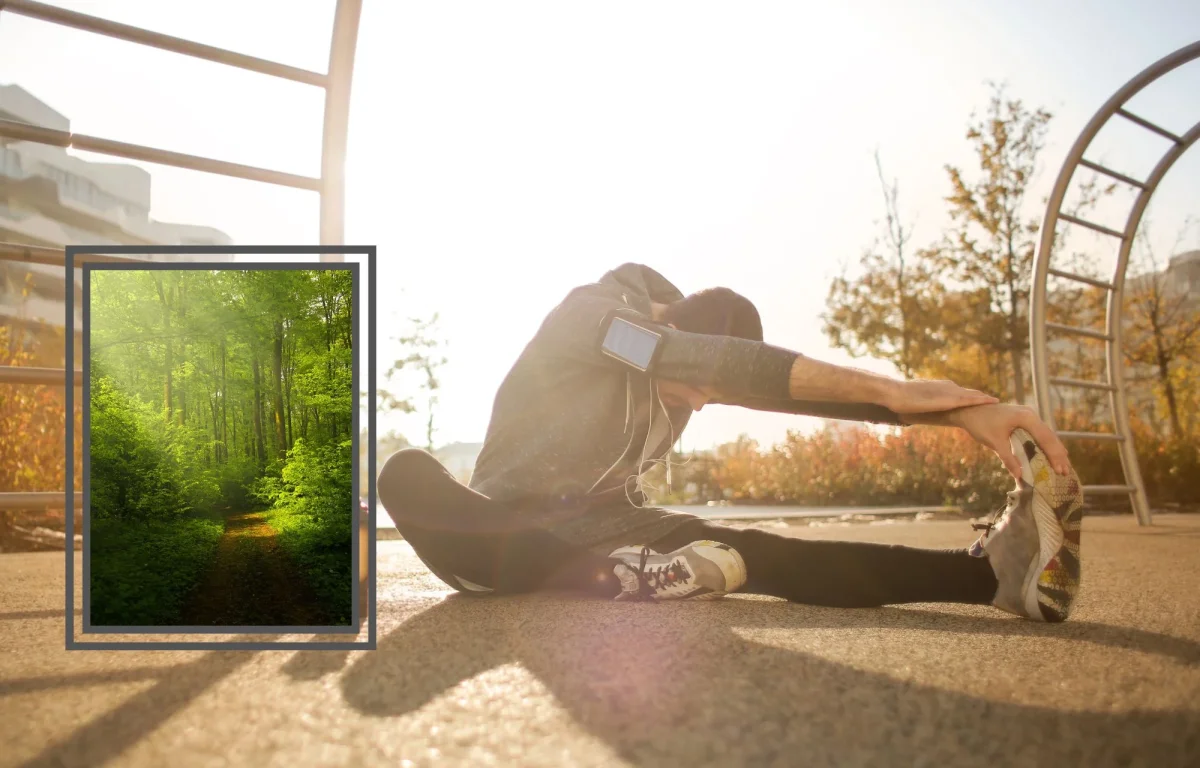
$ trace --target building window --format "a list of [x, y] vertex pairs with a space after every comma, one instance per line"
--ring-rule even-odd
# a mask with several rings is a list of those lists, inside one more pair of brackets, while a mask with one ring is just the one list
[[0, 148], [0, 153], [3, 157], [3, 161], [0, 165], [6, 175], [16, 178], [21, 178], [21, 168], [20, 155], [11, 150]]

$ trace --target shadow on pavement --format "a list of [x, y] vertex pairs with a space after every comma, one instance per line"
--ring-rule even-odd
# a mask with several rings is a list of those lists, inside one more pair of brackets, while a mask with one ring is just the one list
[[[57, 609], [9, 612], [0, 613], [0, 621], [5, 621], [26, 620], [48, 618], [59, 618], [64, 616], [65, 610], [61, 608]], [[76, 609], [73, 614], [77, 616], [82, 616], [82, 609]]]
[[[744, 638], [740, 633], [766, 630], [885, 629], [911, 632], [915, 643], [930, 637], [928, 632], [997, 636], [999, 648], [1008, 637], [1048, 636], [1159, 655], [1187, 665], [1200, 663], [1200, 644], [1151, 632], [1083, 622], [1044, 626], [1005, 617], [979, 618], [919, 609], [825, 609], [773, 601], [730, 600], [706, 604], [646, 605], [557, 598], [478, 598], [452, 596], [411, 617], [380, 641], [378, 651], [357, 656], [340, 681], [348, 704], [370, 716], [395, 717], [417, 710], [461, 683], [499, 665], [518, 663], [535, 676], [580, 725], [607, 743], [619, 756], [636, 764], [738, 763], [853, 764], [887, 762], [893, 764], [1029, 763], [1034, 764], [1186, 764], [1200, 753], [1200, 711], [1075, 712], [1011, 702], [908, 682], [799, 651], [783, 649]], [[1066, 678], [1078, 674], [1064, 654]]]
[[[94, 676], [100, 682], [122, 682], [156, 678], [156, 684], [126, 700], [118, 706], [73, 732], [64, 740], [48, 746], [39, 754], [22, 764], [20, 768], [60, 768], [64, 766], [98, 766], [118, 757], [187, 706], [199, 695], [250, 661], [257, 653], [253, 651], [215, 651], [206, 653], [193, 661], [165, 668], [144, 667], [115, 673], [80, 674], [9, 682], [0, 693], [7, 694], [56, 687], [88, 684]], [[236, 638], [243, 641], [255, 638]]]

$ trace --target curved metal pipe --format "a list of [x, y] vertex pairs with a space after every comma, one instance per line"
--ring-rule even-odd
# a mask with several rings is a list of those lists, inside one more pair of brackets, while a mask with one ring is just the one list
[[[1055, 428], [1047, 361], [1046, 336], [1046, 305], [1047, 281], [1062, 204], [1075, 172], [1080, 165], [1095, 168], [1083, 160], [1083, 155], [1104, 125], [1117, 113], [1134, 120], [1122, 109], [1125, 103], [1148, 85], [1173, 70], [1200, 57], [1199, 41], [1182, 48], [1152, 64], [1127, 82], [1098, 110], [1084, 128], [1067, 154], [1049, 198], [1042, 226], [1039, 247], [1034, 259], [1030, 301], [1030, 356], [1036, 410], [1050, 428]], [[1125, 437], [1118, 445], [1127, 484], [1132, 488], [1131, 497], [1135, 515], [1140, 525], [1150, 525], [1151, 515], [1129, 427], [1122, 358], [1121, 314], [1124, 280], [1133, 239], [1147, 205], [1160, 180], [1183, 152], [1197, 140], [1198, 125], [1182, 137], [1172, 137], [1175, 141], [1144, 183], [1134, 184], [1141, 189], [1126, 223], [1106, 308], [1107, 339], [1105, 350], [1115, 434]], [[1137, 119], [1138, 123], [1157, 133], [1162, 130]]]
[[[320, 245], [343, 245], [345, 218], [345, 165], [351, 85], [361, 10], [361, 0], [338, 0], [333, 27], [325, 102], [322, 144], [320, 218]], [[344, 256], [337, 254], [322, 254], [321, 261], [344, 261]]]
[[1179, 158], [1200, 139], [1200, 123], [1197, 123], [1174, 144], [1155, 166], [1137, 197], [1128, 218], [1114, 271], [1113, 289], [1109, 294], [1106, 313], [1108, 332], [1113, 339], [1106, 344], [1106, 353], [1108, 377], [1114, 388], [1109, 395], [1113, 412], [1115, 433], [1127, 436], [1118, 446], [1127, 484], [1134, 487], [1133, 496], [1134, 511], [1140, 525], [1149, 525], [1151, 521], [1150, 509], [1129, 425], [1122, 354], [1122, 322], [1123, 292], [1128, 260], [1136, 234], [1150, 200], [1162, 179]]
[[1052, 254], [1059, 213], [1067, 190], [1088, 146], [1106, 123], [1127, 101], [1148, 85], [1162, 76], [1188, 62], [1200, 57], [1200, 41], [1178, 50], [1149, 66], [1126, 83], [1099, 109], [1087, 124], [1067, 154], [1049, 198], [1041, 230], [1041, 240], [1034, 260], [1030, 301], [1031, 365], [1036, 407], [1041, 418], [1054, 429], [1053, 410], [1050, 400], [1046, 353], [1045, 311], [1047, 274]]

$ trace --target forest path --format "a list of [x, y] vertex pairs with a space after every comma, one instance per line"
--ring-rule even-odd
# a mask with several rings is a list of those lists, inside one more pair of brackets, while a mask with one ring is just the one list
[[182, 622], [183, 626], [320, 626], [332, 623], [322, 610], [299, 570], [279, 544], [275, 530], [268, 524], [266, 512], [234, 512], [226, 516], [224, 533], [220, 539], [214, 561], [184, 608]]

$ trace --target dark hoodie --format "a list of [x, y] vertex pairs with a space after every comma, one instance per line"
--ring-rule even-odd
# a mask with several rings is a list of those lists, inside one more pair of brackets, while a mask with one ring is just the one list
[[650, 267], [628, 263], [604, 275], [598, 282], [573, 289], [545, 320], [501, 384], [495, 399], [490, 424], [469, 485], [474, 489], [517, 510], [522, 524], [545, 528], [571, 543], [605, 554], [619, 546], [647, 544], [695, 516], [646, 507], [639, 477], [657, 460], [661, 460], [689, 422], [691, 409], [664, 407], [649, 374], [637, 372], [599, 352], [600, 325], [611, 312], [663, 335], [653, 377], [717, 389], [724, 394], [720, 402], [762, 410], [819, 415], [898, 424], [897, 415], [876, 406], [800, 402], [789, 398], [789, 373], [798, 354], [769, 344], [733, 337], [696, 334], [675, 330], [652, 322], [651, 303], [667, 304], [684, 297], [681, 291]]

